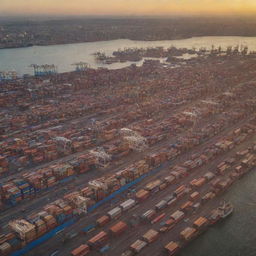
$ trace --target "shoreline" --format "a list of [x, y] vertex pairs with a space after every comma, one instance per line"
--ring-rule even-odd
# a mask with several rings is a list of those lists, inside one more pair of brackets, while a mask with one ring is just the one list
[[[188, 37], [180, 37], [169, 39], [151, 39], [153, 40], [147, 39], [143, 39], [137, 40], [139, 39], [123, 38], [117, 38], [102, 40], [87, 41], [69, 42], [46, 44], [33, 44], [25, 46], [14, 46], [0, 47], [0, 50], [7, 49], [18, 49], [27, 48], [35, 46], [52, 46], [65, 45], [78, 44], [89, 43], [102, 42], [106, 41], [106, 42], [118, 40], [122, 40], [141, 41], [150, 42], [159, 41], [163, 41], [178, 40], [189, 39], [194, 37], [192, 36]], [[197, 37], [202, 37], [200, 36], [194, 36]], [[254, 36], [251, 37], [256, 37], [256, 35]]]
[[235, 35], [203, 35], [183, 36], [178, 36], [173, 38], [165, 39], [142, 39], [122, 38], [117, 38], [101, 40], [80, 41], [74, 42], [63, 42], [43, 44], [35, 44], [31, 43], [25, 46], [11, 46], [1, 47], [0, 45], [0, 50], [9, 49], [19, 49], [28, 48], [36, 46], [54, 46], [67, 45], [80, 44], [87, 43], [106, 42], [120, 40], [126, 40], [142, 42], [155, 42], [157, 41], [162, 42], [167, 41], [184, 40], [193, 38], [206, 37], [251, 37], [256, 37], [256, 33], [255, 35], [239, 35], [233, 34]]

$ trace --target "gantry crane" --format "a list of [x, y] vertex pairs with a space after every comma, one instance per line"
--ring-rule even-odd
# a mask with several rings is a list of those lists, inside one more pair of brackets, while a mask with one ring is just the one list
[[77, 62], [79, 63], [74, 63], [70, 65], [76, 66], [76, 71], [80, 72], [83, 71], [87, 70], [89, 68], [89, 64], [85, 62]]
[[40, 76], [56, 74], [57, 72], [57, 66], [53, 64], [46, 64], [42, 65], [32, 64], [28, 67], [33, 67], [34, 71], [34, 75], [36, 76]]

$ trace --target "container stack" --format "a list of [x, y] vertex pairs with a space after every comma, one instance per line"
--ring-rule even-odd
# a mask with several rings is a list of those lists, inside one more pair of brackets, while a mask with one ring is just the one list
[[23, 241], [27, 243], [28, 243], [34, 240], [37, 236], [36, 231], [36, 226], [23, 219], [19, 219], [21, 220], [17, 220], [9, 222], [9, 225], [12, 230], [16, 233], [17, 233], [18, 237]]

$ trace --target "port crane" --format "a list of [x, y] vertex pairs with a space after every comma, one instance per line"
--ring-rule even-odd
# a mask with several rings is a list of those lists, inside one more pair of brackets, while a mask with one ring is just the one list
[[3, 80], [9, 80], [16, 79], [17, 77], [17, 73], [14, 71], [0, 71], [0, 81]]
[[57, 72], [57, 66], [53, 64], [46, 64], [42, 65], [32, 64], [28, 67], [32, 67], [34, 70], [34, 75], [36, 76], [40, 76], [56, 74]]
[[71, 64], [71, 65], [76, 66], [76, 69], [75, 70], [79, 72], [84, 71], [85, 71], [89, 68], [89, 64], [85, 62], [79, 62]]

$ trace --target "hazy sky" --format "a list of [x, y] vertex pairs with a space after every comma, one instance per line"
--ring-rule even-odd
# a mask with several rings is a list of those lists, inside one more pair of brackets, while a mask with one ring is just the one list
[[147, 15], [166, 14], [221, 14], [225, 13], [232, 14], [256, 14], [256, 0], [0, 0], [0, 14], [59, 14], [72, 15], [77, 14], [79, 15], [83, 14], [98, 15], [112, 15], [110, 14], [119, 15], [138, 15], [143, 14]]

